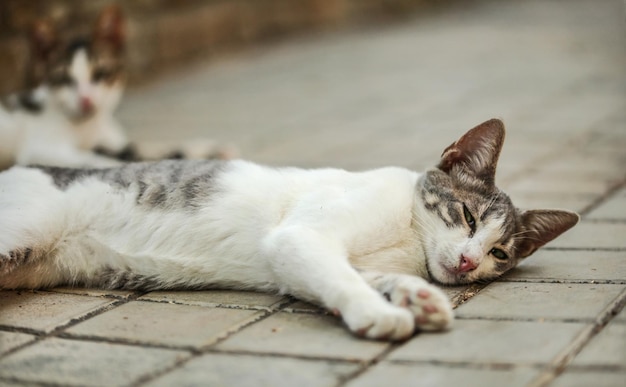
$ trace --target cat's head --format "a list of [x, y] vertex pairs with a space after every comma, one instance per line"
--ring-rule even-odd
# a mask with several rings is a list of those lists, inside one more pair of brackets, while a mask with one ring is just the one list
[[443, 284], [461, 284], [494, 279], [514, 267], [523, 259], [576, 224], [580, 218], [576, 213], [560, 210], [537, 210], [521, 211], [514, 206], [508, 196], [495, 186], [496, 166], [505, 136], [504, 124], [499, 120], [493, 119], [473, 128], [445, 150], [437, 167], [426, 172], [419, 185], [419, 192], [425, 208], [424, 216], [416, 220], [424, 231], [424, 246], [429, 274], [433, 280]]
[[[35, 90], [45, 88], [45, 103], [53, 104], [69, 118], [75, 121], [84, 120], [102, 111], [111, 112], [118, 104], [124, 85], [124, 64], [125, 24], [123, 14], [118, 6], [110, 6], [101, 12], [90, 35], [79, 38], [69, 38], [64, 36], [50, 20], [40, 20], [35, 22], [30, 34], [31, 52], [31, 61], [27, 74], [26, 89]], [[23, 99], [27, 99], [33, 95], [26, 94]]]

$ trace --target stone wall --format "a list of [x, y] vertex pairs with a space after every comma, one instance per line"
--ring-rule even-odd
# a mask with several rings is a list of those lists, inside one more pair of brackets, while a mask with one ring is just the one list
[[[398, 17], [446, 0], [130, 0], [119, 3], [127, 14], [128, 24], [129, 67], [132, 82], [144, 81], [165, 68], [178, 65], [199, 57], [205, 57], [229, 50], [238, 49], [257, 42], [308, 30], [335, 28], [355, 23], [368, 22]], [[5, 94], [19, 89], [28, 53], [28, 48], [25, 33], [36, 19], [45, 17], [53, 20], [66, 31], [73, 33], [88, 31], [102, 8], [112, 2], [108, 0], [77, 1], [73, 0], [1, 0], [0, 5], [0, 62], [0, 94]]]

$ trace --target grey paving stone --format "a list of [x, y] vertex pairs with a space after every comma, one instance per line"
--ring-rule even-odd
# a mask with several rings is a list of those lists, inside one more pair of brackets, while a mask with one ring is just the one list
[[626, 266], [624, 262], [626, 258], [626, 252], [596, 251], [579, 251], [547, 250], [543, 249], [537, 252], [523, 261], [520, 265], [505, 276], [502, 280], [557, 281], [621, 281], [626, 281]]
[[150, 349], [105, 343], [98, 343], [50, 338], [12, 354], [0, 360], [0, 378], [15, 378], [22, 381], [65, 385], [98, 386], [115, 386], [128, 385], [137, 380], [141, 376], [172, 365], [178, 360], [189, 355], [185, 352], [160, 349]]
[[388, 360], [439, 362], [456, 362], [480, 364], [522, 364], [529, 365], [543, 363], [547, 363], [573, 339], [586, 325], [579, 323], [567, 323], [508, 321], [470, 320], [456, 320], [451, 330], [440, 334], [425, 334], [419, 335], [403, 345], [389, 355]]
[[207, 306], [221, 306], [245, 308], [260, 309], [272, 309], [287, 301], [285, 297], [265, 293], [242, 291], [218, 290], [212, 290], [210, 291], [187, 291], [169, 292], [161, 291], [151, 292], [139, 298], [141, 300], [176, 303], [192, 305]]
[[618, 193], [586, 215], [585, 219], [605, 219], [626, 221], [626, 189], [622, 189]]
[[216, 386], [265, 387], [286, 386], [311, 387], [336, 386], [340, 379], [359, 369], [359, 364], [334, 361], [310, 360], [262, 356], [219, 354], [210, 353], [192, 360], [174, 371], [146, 385], [153, 387], [186, 386]]
[[625, 308], [613, 318], [616, 323], [626, 323], [626, 308]]
[[564, 284], [542, 283], [509, 283], [500, 282], [491, 284], [466, 303], [460, 306], [456, 311], [456, 316], [466, 318], [494, 318], [533, 319], [537, 320], [548, 319], [585, 320], [593, 319], [626, 288], [626, 285], [602, 284]]
[[67, 324], [73, 319], [80, 318], [111, 304], [115, 300], [92, 297], [44, 292], [20, 291], [0, 291], [0, 308], [2, 312], [0, 316], [0, 325], [32, 329], [38, 331], [49, 332], [60, 326]]
[[297, 313], [306, 313], [325, 314], [329, 314], [329, 312], [323, 308], [305, 301], [297, 301], [289, 305], [283, 309], [284, 312]]
[[69, 334], [155, 344], [177, 346], [185, 346], [202, 347], [212, 343], [232, 330], [236, 330], [240, 326], [257, 318], [264, 312], [221, 308], [212, 308], [189, 305], [183, 305], [136, 301], [126, 304], [74, 326], [67, 331]]
[[20, 346], [33, 341], [36, 339], [36, 336], [15, 332], [6, 332], [0, 331], [0, 355], [1, 355]]
[[626, 223], [599, 223], [583, 221], [549, 244], [550, 247], [567, 248], [622, 248], [626, 247]]
[[626, 371], [611, 372], [603, 371], [585, 371], [573, 369], [568, 369], [553, 382], [549, 386], [554, 387], [624, 387], [626, 380]]
[[623, 367], [626, 373], [626, 325], [622, 324], [610, 323], [582, 349], [571, 364], [573, 366], [606, 366]]
[[136, 293], [132, 291], [118, 290], [92, 289], [88, 288], [80, 288], [60, 287], [58, 288], [50, 289], [49, 292], [71, 294], [82, 295], [86, 296], [99, 297], [107, 297], [123, 299], [127, 299]]
[[387, 343], [364, 340], [353, 336], [342, 324], [339, 319], [331, 316], [300, 313], [288, 313], [280, 312], [250, 326], [220, 343], [215, 348], [220, 350], [289, 355], [320, 357], [347, 360], [368, 360], [374, 358], [388, 347]]
[[560, 174], [552, 174], [538, 173], [520, 179], [510, 184], [507, 188], [507, 192], [514, 196], [521, 196], [525, 193], [544, 194], [560, 194], [566, 197], [570, 195], [600, 195], [608, 191], [615, 182], [601, 177], [595, 176], [595, 181], [587, 179], [574, 178]]
[[543, 193], [521, 192], [514, 192], [512, 193], [503, 188], [503, 190], [510, 195], [514, 204], [519, 208], [524, 210], [535, 209], [548, 209], [553, 208], [560, 209], [564, 209], [576, 212], [581, 212], [597, 199], [599, 195], [580, 194], [574, 195], [565, 195], [561, 193]]
[[526, 386], [539, 371], [528, 368], [517, 368], [510, 370], [500, 370], [478, 369], [427, 364], [398, 364], [385, 362], [377, 365], [355, 379], [346, 384], [347, 387], [369, 387], [392, 386], [396, 387], [465, 386], [470, 387], [513, 386]]
[[4, 380], [0, 379], [0, 387], [41, 387], [41, 384], [33, 382], [29, 382], [17, 381], [14, 379], [6, 379]]

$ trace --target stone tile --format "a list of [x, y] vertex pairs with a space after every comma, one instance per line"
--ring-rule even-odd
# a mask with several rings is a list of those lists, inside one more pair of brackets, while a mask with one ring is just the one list
[[615, 316], [613, 321], [614, 321], [617, 323], [626, 323], [626, 308], [624, 308]]
[[608, 191], [615, 181], [598, 178], [590, 184], [589, 179], [574, 178], [557, 174], [551, 174], [547, 175], [540, 173], [519, 179], [508, 185], [507, 190], [512, 196], [521, 196], [525, 193], [546, 194], [561, 194], [566, 197], [569, 195], [600, 195]]
[[172, 365], [178, 360], [190, 356], [185, 352], [161, 349], [150, 349], [114, 344], [88, 342], [50, 338], [12, 354], [0, 360], [0, 378], [14, 378], [22, 381], [62, 385], [101, 386], [114, 386], [129, 385], [144, 375]]
[[440, 289], [451, 299], [459, 295], [469, 287], [467, 286], [439, 286]]
[[528, 192], [516, 193], [510, 193], [507, 189], [503, 188], [510, 195], [513, 202], [517, 207], [524, 210], [533, 209], [548, 209], [550, 208], [565, 209], [576, 212], [581, 212], [597, 199], [598, 195], [581, 194], [575, 195], [570, 194], [566, 195], [559, 193], [532, 193]]
[[542, 249], [526, 259], [522, 263], [503, 278], [505, 280], [578, 281], [626, 281], [626, 267], [624, 263], [626, 252], [597, 251], [551, 250]]
[[35, 340], [36, 336], [15, 332], [6, 332], [0, 331], [0, 355]]
[[458, 367], [450, 367], [445, 365], [401, 364], [384, 362], [375, 366], [346, 385], [346, 387], [369, 387], [392, 386], [396, 387], [433, 386], [460, 386], [475, 387], [502, 386], [505, 379], [507, 386], [526, 386], [539, 371], [528, 368], [515, 368], [511, 370], [499, 370], [477, 369]]
[[613, 300], [622, 292], [626, 285], [598, 284], [564, 284], [542, 283], [509, 283], [497, 282], [490, 285], [456, 310], [456, 316], [464, 318], [490, 318], [535, 319], [539, 320], [546, 319], [585, 320], [593, 319]]
[[49, 292], [69, 294], [73, 294], [86, 296], [97, 297], [105, 297], [123, 299], [127, 299], [136, 293], [132, 291], [118, 290], [92, 289], [86, 288], [78, 288], [60, 287], [58, 288], [50, 289]]
[[621, 220], [626, 221], [626, 190], [624, 189], [615, 195], [586, 215], [585, 219], [600, 219]]
[[606, 366], [623, 367], [626, 373], [626, 325], [612, 323], [608, 325], [584, 347], [571, 364], [573, 366]]
[[583, 221], [549, 244], [550, 247], [565, 248], [622, 248], [626, 247], [626, 223], [599, 223]]
[[193, 305], [215, 307], [223, 306], [226, 307], [250, 309], [272, 309], [286, 302], [287, 298], [271, 294], [257, 292], [241, 291], [219, 290], [213, 290], [209, 291], [161, 291], [151, 292], [139, 298], [141, 300]]
[[625, 386], [626, 376], [626, 371], [611, 372], [603, 371], [585, 371], [573, 369], [568, 369], [549, 385], [552, 387], [621, 387]]
[[210, 344], [240, 326], [261, 316], [265, 312], [220, 308], [210, 308], [197, 306], [134, 301], [123, 305], [70, 328], [67, 332], [72, 335], [103, 338], [161, 345], [202, 347]]
[[283, 309], [284, 312], [297, 313], [304, 313], [325, 314], [331, 314], [323, 308], [305, 301], [297, 301]]
[[194, 359], [172, 372], [148, 384], [149, 387], [190, 386], [220, 386], [261, 387], [288, 386], [309, 387], [336, 386], [340, 379], [359, 369], [358, 364], [344, 362], [287, 358], [263, 356], [256, 356], [236, 354], [222, 354], [210, 353]]
[[348, 360], [368, 360], [378, 355], [388, 347], [387, 343], [364, 340], [353, 336], [343, 325], [339, 319], [332, 316], [298, 313], [288, 313], [280, 312], [250, 326], [217, 345], [216, 349], [220, 350], [303, 356], [321, 357]]
[[80, 318], [109, 305], [115, 301], [108, 299], [46, 292], [20, 291], [0, 291], [0, 308], [2, 312], [0, 316], [0, 325], [24, 328], [45, 332], [49, 332], [58, 327], [68, 324], [71, 320]]
[[586, 326], [581, 323], [568, 323], [477, 320], [456, 320], [450, 331], [438, 334], [421, 334], [406, 343], [389, 355], [388, 360], [412, 361], [477, 363], [484, 364], [522, 364], [529, 365], [541, 363], [547, 363], [560, 351]]
[[4, 380], [0, 379], [0, 387], [41, 387], [41, 384], [32, 382], [23, 382], [19, 381], [19, 382], [14, 379], [8, 379]]

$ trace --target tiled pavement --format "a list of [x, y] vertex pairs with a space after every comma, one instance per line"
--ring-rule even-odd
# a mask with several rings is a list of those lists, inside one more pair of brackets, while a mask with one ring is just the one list
[[442, 334], [420, 334], [402, 345], [367, 341], [350, 336], [337, 319], [297, 300], [264, 294], [225, 291], [136, 293], [73, 289], [41, 291], [0, 292], [0, 386], [26, 385], [269, 386], [595, 386], [626, 386], [626, 187], [626, 37], [623, 3], [618, 0], [539, 0], [521, 1], [470, 1], [393, 26], [305, 38], [188, 69], [153, 84], [130, 91], [120, 115], [135, 137], [209, 136], [238, 144], [246, 157], [263, 163], [308, 166], [330, 165], [356, 169], [392, 164], [421, 169], [434, 163], [442, 149], [469, 127], [491, 117], [503, 117], [509, 129], [499, 171], [499, 182], [520, 206], [564, 207], [582, 212], [582, 224], [539, 252], [510, 274], [493, 284], [445, 289], [457, 306], [455, 328]]

